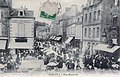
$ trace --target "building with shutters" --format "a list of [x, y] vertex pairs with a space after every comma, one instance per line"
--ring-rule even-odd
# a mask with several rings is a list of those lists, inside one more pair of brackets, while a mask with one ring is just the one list
[[79, 11], [76, 5], [72, 5], [70, 8], [66, 8], [66, 12], [64, 14], [66, 17], [67, 22], [66, 29], [66, 36], [67, 38], [65, 42], [67, 44], [71, 44], [71, 46], [76, 47], [77, 47], [81, 48], [82, 44], [81, 46], [82, 42], [81, 44], [82, 40], [82, 12]]
[[10, 30], [9, 35], [9, 43], [8, 47], [12, 52], [16, 52], [17, 54], [17, 50], [23, 51], [25, 50], [29, 50], [33, 49], [34, 45], [34, 19], [35, 21], [34, 12], [32, 10], [28, 10], [25, 6], [25, 8], [22, 7], [18, 9], [12, 9], [11, 14], [10, 12], [10, 16], [9, 18], [8, 16], [10, 25], [9, 28], [9, 32]]
[[[103, 29], [108, 30], [107, 27], [108, 29], [111, 25], [111, 13], [110, 13], [112, 4], [111, 0], [87, 0], [87, 4], [83, 7], [83, 47], [84, 45], [83, 50], [84, 51], [87, 49], [85, 48], [89, 48], [90, 54], [92, 54], [90, 55], [95, 54], [95, 49], [96, 45], [98, 45], [102, 40], [102, 34], [104, 31], [105, 30]], [[108, 34], [107, 35], [108, 37]]]

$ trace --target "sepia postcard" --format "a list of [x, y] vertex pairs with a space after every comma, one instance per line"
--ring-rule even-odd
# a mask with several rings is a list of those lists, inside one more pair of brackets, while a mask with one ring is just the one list
[[120, 0], [0, 0], [0, 77], [120, 77]]

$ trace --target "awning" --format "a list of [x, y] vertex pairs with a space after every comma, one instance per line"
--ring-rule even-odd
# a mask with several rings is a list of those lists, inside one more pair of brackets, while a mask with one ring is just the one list
[[54, 38], [52, 37], [54, 36], [50, 36], [50, 39]]
[[98, 44], [95, 48], [95, 50], [99, 50], [108, 52], [112, 53], [119, 49], [120, 47], [120, 46], [115, 46], [111, 48], [108, 48], [108, 44]]
[[58, 41], [62, 38], [60, 37], [56, 37], [55, 40]]
[[72, 39], [75, 37], [70, 37], [64, 42], [68, 44], [71, 40], [72, 42]]
[[0, 40], [0, 49], [5, 50], [6, 48], [7, 40]]
[[57, 40], [58, 41], [63, 37], [58, 37]]
[[56, 37], [57, 36], [53, 36], [52, 39], [54, 40]]
[[8, 48], [13, 49], [33, 49], [33, 42], [31, 41], [32, 42], [21, 43], [13, 42], [9, 42], [9, 44]]

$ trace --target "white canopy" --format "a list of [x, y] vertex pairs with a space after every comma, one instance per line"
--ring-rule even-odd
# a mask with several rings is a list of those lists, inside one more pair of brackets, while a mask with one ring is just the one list
[[45, 49], [46, 55], [54, 54], [57, 55], [59, 54], [50, 48], [46, 50]]
[[2, 64], [0, 64], [0, 68], [4, 68], [5, 66]]
[[48, 66], [56, 66], [58, 64], [54, 62], [51, 62], [46, 65]]
[[62, 37], [56, 37], [55, 40], [59, 41], [61, 38]]
[[74, 37], [70, 37], [64, 42], [68, 44]]
[[108, 52], [112, 53], [119, 49], [120, 47], [120, 46], [115, 46], [111, 48], [108, 48], [108, 44], [98, 44], [95, 48], [95, 50], [99, 50]]
[[17, 49], [15, 48], [24, 49], [33, 49], [33, 42], [31, 41], [32, 42], [20, 43], [11, 42], [10, 41], [9, 46], [8, 48]]

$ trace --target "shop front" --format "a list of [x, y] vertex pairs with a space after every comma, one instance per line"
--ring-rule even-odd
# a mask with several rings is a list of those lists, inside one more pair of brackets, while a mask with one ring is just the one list
[[34, 39], [32, 38], [26, 38], [26, 42], [24, 39], [24, 42], [22, 38], [22, 41], [16, 41], [16, 38], [11, 38], [13, 39], [10, 39], [8, 48], [10, 49], [10, 53], [14, 56], [15, 55], [19, 52], [22, 53], [28, 51], [29, 52], [34, 49]]
[[4, 55], [9, 53], [7, 49], [8, 43], [8, 39], [5, 37], [1, 37], [0, 40], [0, 54], [4, 54], [1, 56], [5, 56]]
[[102, 55], [102, 56], [111, 57], [109, 58], [113, 57], [117, 60], [119, 58], [120, 54], [120, 46], [114, 45], [113, 47], [109, 47], [109, 45], [107, 44], [98, 44], [95, 48], [96, 53], [98, 53]]

